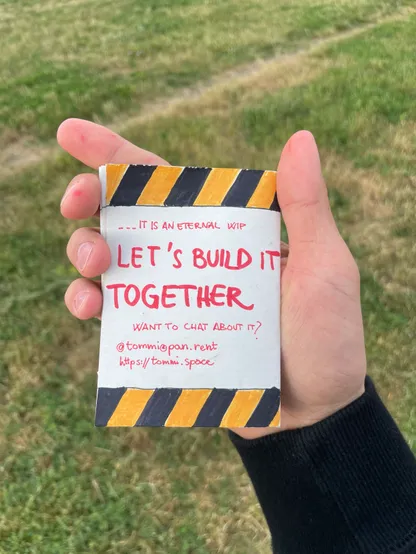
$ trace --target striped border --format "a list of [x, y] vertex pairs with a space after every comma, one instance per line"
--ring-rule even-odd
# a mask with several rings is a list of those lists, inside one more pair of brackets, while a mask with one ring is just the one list
[[245, 390], [229, 389], [186, 389], [174, 388], [140, 389], [120, 387], [122, 388], [98, 388], [95, 426], [120, 427], [146, 426], [153, 427], [224, 427], [228, 428], [249, 427], [280, 427], [280, 392], [279, 388]]
[[276, 172], [270, 171], [240, 169], [162, 166], [117, 164], [105, 165], [106, 185], [105, 202], [101, 207], [112, 206], [127, 206], [142, 205], [165, 206], [216, 206], [258, 208], [280, 211], [276, 194]]

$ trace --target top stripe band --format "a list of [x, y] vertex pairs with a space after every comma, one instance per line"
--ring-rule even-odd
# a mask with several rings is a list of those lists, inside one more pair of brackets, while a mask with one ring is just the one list
[[216, 206], [265, 209], [275, 211], [280, 211], [276, 195], [276, 172], [271, 171], [210, 168], [137, 165], [115, 164], [105, 165], [106, 183], [105, 206], [133, 206], [137, 205], [158, 206]]

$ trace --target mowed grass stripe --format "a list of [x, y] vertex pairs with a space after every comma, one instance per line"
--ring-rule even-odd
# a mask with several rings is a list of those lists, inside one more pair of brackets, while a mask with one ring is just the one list
[[206, 79], [238, 64], [294, 50], [316, 37], [326, 36], [379, 19], [409, 5], [406, 0], [357, 0], [352, 5], [350, 1], [310, 0], [286, 4], [271, 1], [227, 0], [220, 2], [206, 2], [202, 0], [175, 0], [167, 5], [156, 0], [144, 1], [121, 0], [114, 11], [114, 2], [93, 0], [65, 5], [49, 2], [50, 9], [39, 9], [22, 1], [10, 1], [2, 3], [1, 10], [7, 15], [0, 26], [0, 44], [3, 54], [0, 68], [0, 108], [0, 143], [2, 147], [19, 138], [20, 133], [44, 140], [50, 138], [61, 120], [75, 114], [85, 118], [97, 117], [109, 121], [115, 116], [154, 98], [171, 95], [174, 91]]
[[[210, 78], [208, 82], [203, 78], [190, 86], [174, 91], [167, 97], [152, 98], [151, 102], [146, 101], [141, 107], [139, 115], [137, 111], [122, 113], [114, 120], [108, 119], [107, 124], [112, 128], [122, 133], [124, 129], [146, 123], [156, 118], [171, 114], [176, 111], [181, 111], [182, 107], [191, 103], [198, 103], [205, 97], [220, 89], [239, 86], [246, 78], [250, 80], [265, 73], [277, 64], [286, 64], [321, 50], [330, 44], [339, 42], [364, 33], [373, 28], [388, 22], [405, 19], [415, 10], [410, 7], [400, 9], [394, 13], [372, 22], [359, 24], [353, 28], [339, 32], [323, 38], [314, 38], [291, 53], [279, 53], [269, 58], [254, 61], [247, 64], [245, 63]], [[0, 154], [0, 162], [5, 168], [0, 180], [8, 178], [17, 171], [23, 171], [30, 165], [36, 164], [54, 155], [58, 152], [55, 142], [48, 145], [26, 137], [24, 139], [5, 144]], [[303, 72], [299, 67], [299, 73]]]

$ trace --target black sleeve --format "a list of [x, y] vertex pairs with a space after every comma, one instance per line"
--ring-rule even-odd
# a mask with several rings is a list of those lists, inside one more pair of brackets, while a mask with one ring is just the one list
[[416, 554], [416, 460], [395, 423], [380, 399], [371, 380], [366, 378], [366, 391], [362, 397], [329, 418], [310, 427], [292, 431], [285, 431], [250, 441], [231, 433], [231, 438], [239, 453], [251, 479], [271, 531], [273, 551], [279, 554]]

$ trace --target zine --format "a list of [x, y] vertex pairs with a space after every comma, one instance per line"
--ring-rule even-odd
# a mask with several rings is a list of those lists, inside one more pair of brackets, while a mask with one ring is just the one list
[[227, 427], [279, 427], [280, 418], [280, 212], [276, 197], [276, 173], [272, 171], [112, 164], [100, 167], [101, 195], [101, 231], [111, 250], [111, 266], [102, 278], [103, 304], [96, 412], [96, 426]]

